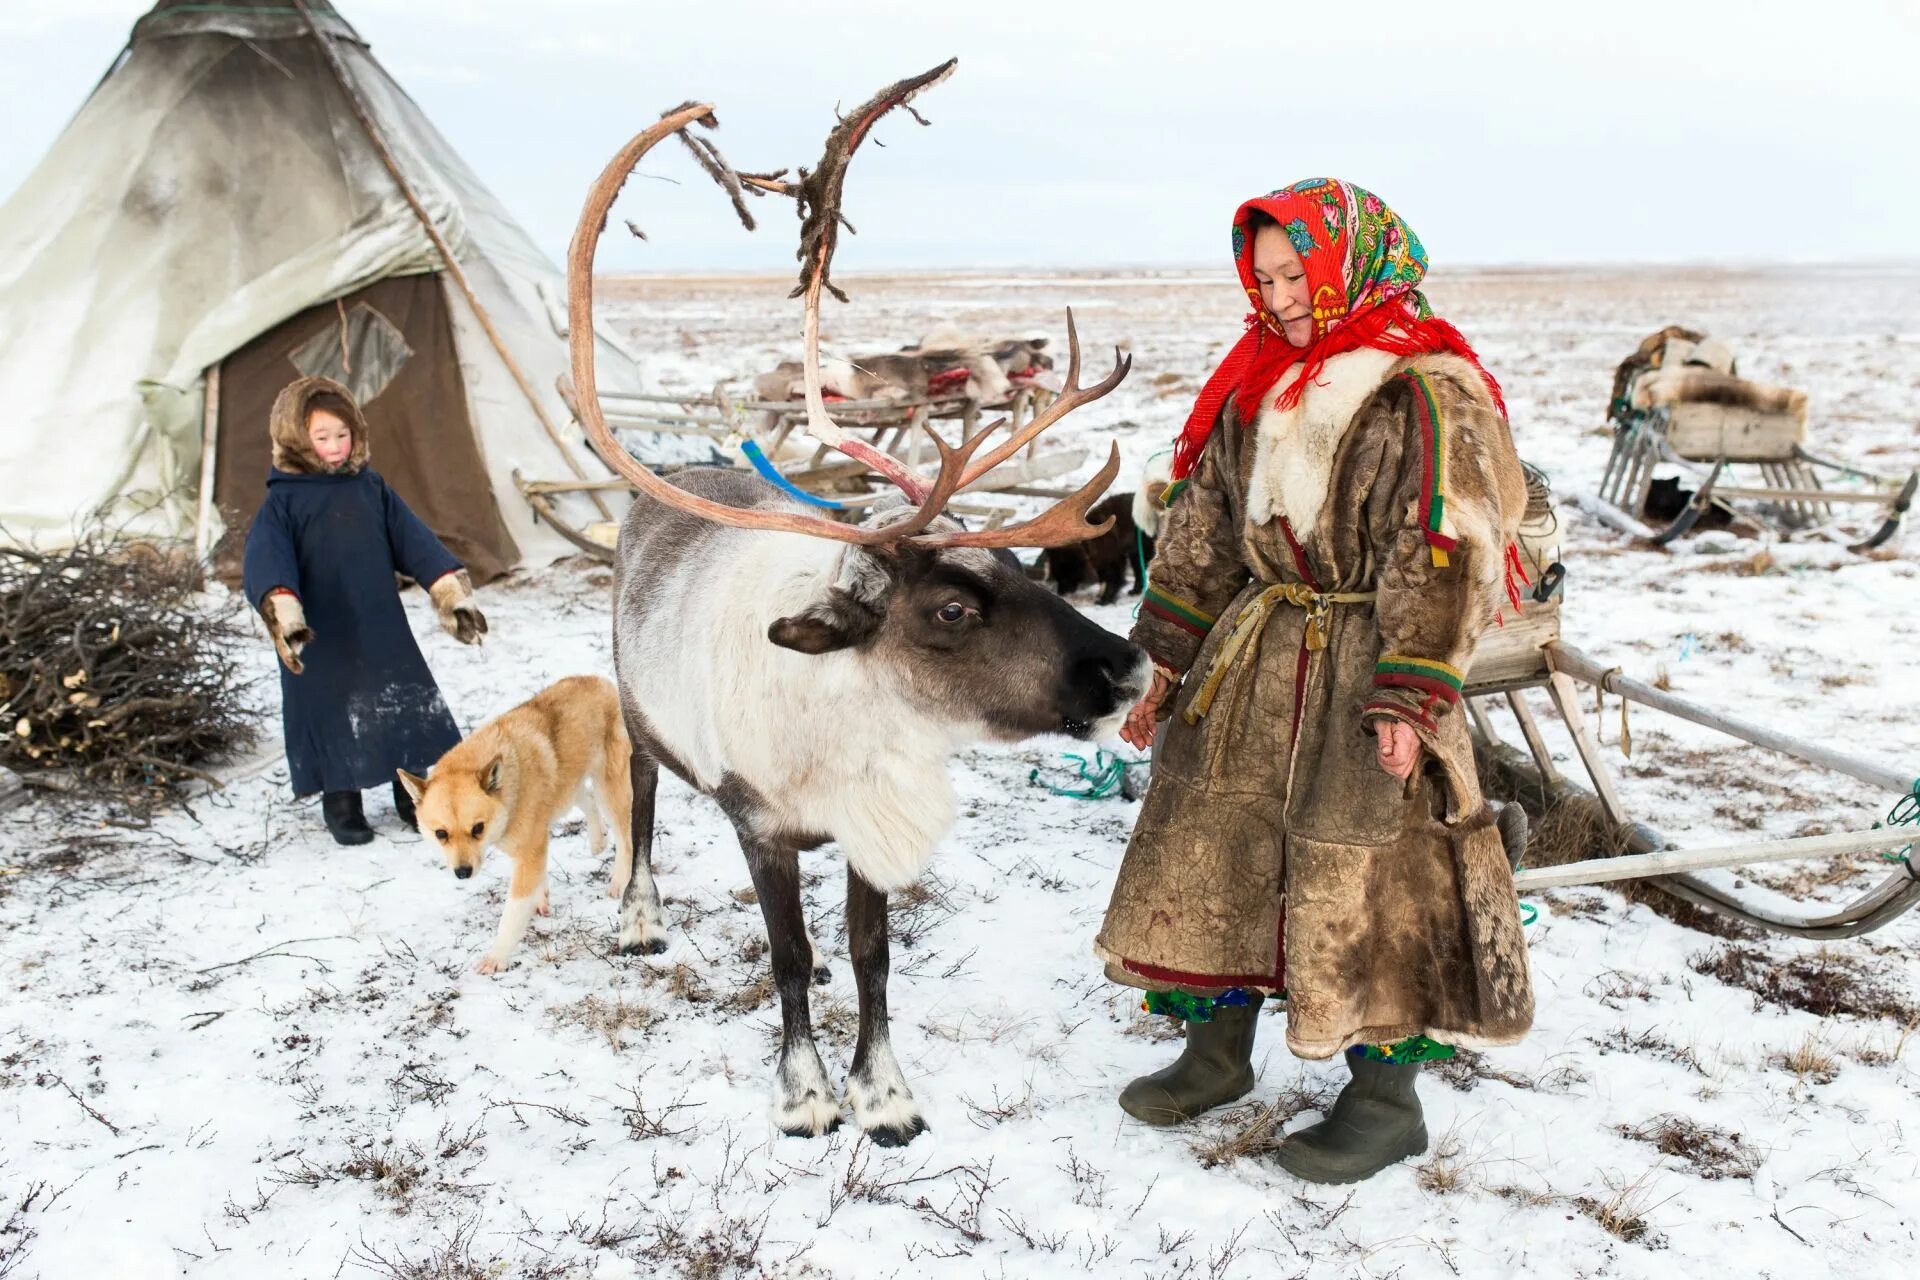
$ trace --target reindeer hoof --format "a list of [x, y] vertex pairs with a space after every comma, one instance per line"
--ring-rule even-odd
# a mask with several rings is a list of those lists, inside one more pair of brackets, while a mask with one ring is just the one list
[[778, 1108], [775, 1118], [776, 1125], [784, 1135], [795, 1137], [818, 1137], [835, 1131], [841, 1124], [840, 1107], [823, 1095], [813, 1094], [802, 1098], [789, 1105]]
[[830, 984], [832, 979], [832, 972], [829, 966], [822, 964], [812, 970], [812, 981], [815, 986], [826, 986]]
[[659, 955], [667, 952], [669, 944], [665, 938], [622, 940], [618, 950], [621, 955]]
[[921, 1134], [927, 1131], [929, 1127], [922, 1118], [915, 1116], [907, 1123], [895, 1125], [881, 1125], [865, 1130], [866, 1136], [877, 1146], [891, 1148], [905, 1146]]

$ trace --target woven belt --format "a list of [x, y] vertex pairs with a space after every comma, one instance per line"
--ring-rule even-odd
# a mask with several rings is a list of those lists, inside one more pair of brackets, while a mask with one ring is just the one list
[[1307, 611], [1305, 646], [1311, 652], [1327, 647], [1326, 619], [1333, 605], [1371, 603], [1377, 598], [1377, 591], [1318, 593], [1302, 582], [1271, 585], [1258, 595], [1240, 614], [1226, 640], [1217, 651], [1204, 680], [1184, 714], [1190, 725], [1207, 714], [1223, 679], [1254, 637], [1262, 630], [1276, 607], [1285, 603]]

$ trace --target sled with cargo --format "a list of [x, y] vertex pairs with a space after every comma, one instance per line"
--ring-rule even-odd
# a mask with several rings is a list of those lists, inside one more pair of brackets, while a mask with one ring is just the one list
[[[1859, 535], [1849, 546], [1858, 553], [1886, 544], [1897, 533], [1920, 484], [1920, 472], [1885, 474], [1814, 452], [1807, 445], [1808, 401], [1804, 391], [1756, 382], [1738, 376], [1735, 358], [1726, 345], [1695, 331], [1672, 325], [1648, 337], [1618, 368], [1608, 411], [1615, 438], [1598, 493], [1615, 526], [1641, 532], [1663, 546], [1707, 522], [1751, 521], [1780, 533], [1801, 533], [1827, 526], [1855, 529]], [[1855, 513], [1866, 511], [1864, 527]]]

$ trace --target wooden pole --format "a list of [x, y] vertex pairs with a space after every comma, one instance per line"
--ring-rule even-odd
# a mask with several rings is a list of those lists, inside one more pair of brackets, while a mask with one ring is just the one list
[[1823, 768], [1827, 768], [1895, 793], [1906, 794], [1915, 786], [1913, 775], [1811, 744], [1751, 722], [1713, 712], [1687, 700], [1622, 675], [1580, 651], [1557, 641], [1545, 646], [1550, 666], [1556, 671], [1675, 716]]
[[[454, 255], [386, 145], [375, 121], [355, 88], [345, 64], [316, 23], [305, 0], [291, 0], [301, 14], [376, 153], [389, 172], [444, 263], [446, 271], [460, 289], [493, 346], [549, 436], [576, 477], [589, 478], [506, 345]], [[597, 493], [588, 494], [605, 520], [613, 520], [612, 512]]]
[[210, 537], [210, 522], [213, 508], [217, 455], [218, 422], [219, 418], [221, 365], [218, 361], [207, 368], [203, 377], [203, 435], [195, 531], [195, 559], [202, 559], [208, 554]]
[[1884, 828], [1874, 830], [1752, 842], [1694, 850], [1670, 850], [1589, 860], [1562, 865], [1522, 870], [1514, 878], [1517, 891], [1524, 893], [1551, 888], [1671, 875], [1692, 871], [1807, 858], [1828, 858], [1883, 851], [1914, 843], [1920, 834], [1905, 828]]

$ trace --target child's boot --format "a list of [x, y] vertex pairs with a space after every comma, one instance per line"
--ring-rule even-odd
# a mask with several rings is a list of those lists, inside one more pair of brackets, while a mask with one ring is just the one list
[[340, 845], [360, 845], [373, 841], [374, 833], [364, 817], [361, 793], [357, 790], [324, 792], [322, 798], [322, 812], [326, 827]]
[[414, 801], [404, 785], [396, 779], [392, 785], [392, 794], [397, 814], [407, 827], [417, 832], [418, 825]]

